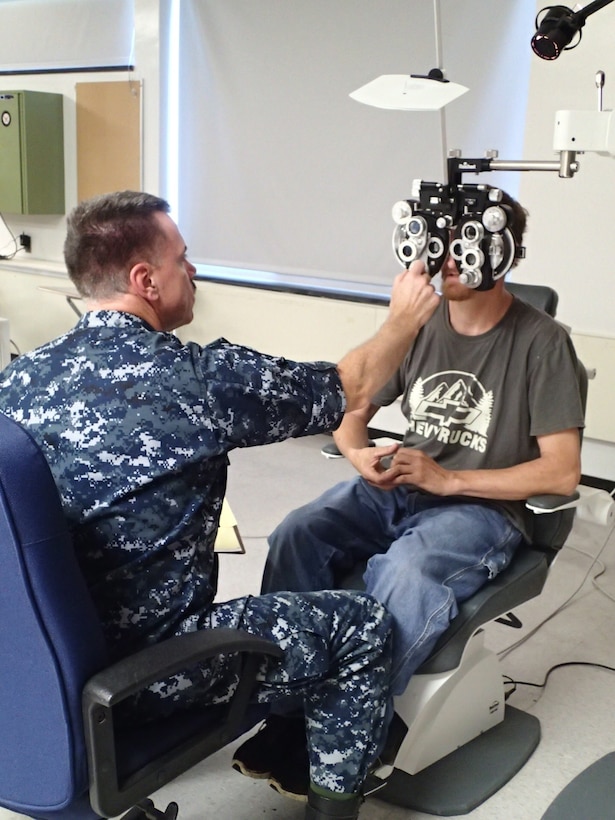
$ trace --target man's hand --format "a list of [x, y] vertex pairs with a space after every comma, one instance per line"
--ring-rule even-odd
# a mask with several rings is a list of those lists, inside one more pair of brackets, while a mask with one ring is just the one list
[[382, 476], [382, 481], [391, 486], [409, 485], [435, 495], [445, 496], [454, 492], [453, 482], [456, 474], [441, 467], [431, 458], [421, 451], [410, 448], [400, 447], [390, 461], [390, 465]]
[[385, 320], [373, 338], [344, 356], [338, 364], [338, 370], [347, 401], [347, 411], [365, 406], [383, 385], [387, 383], [400, 365], [420, 330], [437, 308], [440, 298], [431, 284], [423, 263], [417, 261], [396, 277], [393, 284], [389, 309]]
[[384, 446], [355, 448], [347, 450], [346, 456], [361, 476], [369, 483], [382, 489], [389, 490], [396, 486], [390, 479], [388, 467], [391, 460], [399, 449], [399, 443]]
[[455, 474], [442, 468], [432, 459], [420, 451], [410, 448], [405, 448], [398, 443], [379, 447], [368, 447], [348, 450], [346, 455], [360, 475], [369, 483], [383, 490], [389, 490], [403, 485], [409, 488], [421, 489], [436, 495], [447, 495], [452, 490], [451, 481]]
[[438, 306], [440, 297], [435, 291], [423, 262], [417, 260], [395, 278], [392, 288], [388, 320], [392, 322], [402, 322], [414, 328], [416, 332], [427, 322]]

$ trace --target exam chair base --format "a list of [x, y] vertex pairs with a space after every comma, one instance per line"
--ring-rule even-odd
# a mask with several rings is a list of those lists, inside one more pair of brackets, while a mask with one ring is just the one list
[[403, 694], [393, 700], [395, 711], [408, 728], [407, 732], [397, 752], [394, 764], [395, 768], [415, 775], [497, 725], [505, 718], [505, 693], [501, 669], [498, 657], [484, 646], [484, 633], [481, 628], [466, 643], [459, 666], [440, 672], [419, 672], [413, 676]]
[[[372, 792], [373, 796], [388, 803], [437, 816], [453, 816], [469, 813], [499, 790], [504, 785], [520, 770], [536, 748], [540, 739], [540, 723], [536, 717], [507, 705], [503, 721], [463, 746], [425, 769], [413, 775], [395, 768], [382, 788]], [[369, 783], [370, 790], [377, 788], [377, 782]]]

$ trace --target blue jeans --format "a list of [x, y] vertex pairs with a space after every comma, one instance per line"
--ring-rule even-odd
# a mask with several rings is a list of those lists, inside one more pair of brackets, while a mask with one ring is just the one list
[[363, 578], [366, 591], [384, 604], [394, 619], [394, 639], [391, 692], [396, 696], [404, 691], [412, 675], [429, 656], [437, 640], [458, 612], [458, 604], [469, 597], [507, 566], [523, 537], [503, 513], [487, 504], [435, 496], [402, 488], [385, 492], [358, 478], [336, 485], [314, 501], [290, 513], [269, 538], [270, 549], [263, 577], [263, 593], [281, 590], [302, 591], [339, 588], [348, 574], [358, 565], [367, 563]]

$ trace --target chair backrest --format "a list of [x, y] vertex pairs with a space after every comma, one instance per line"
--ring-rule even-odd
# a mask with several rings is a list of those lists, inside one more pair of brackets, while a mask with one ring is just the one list
[[555, 317], [558, 303], [558, 293], [549, 286], [510, 282], [506, 281], [506, 289], [522, 300], [545, 312], [550, 316]]
[[[534, 516], [533, 521], [532, 546], [545, 551], [550, 559], [563, 547], [572, 529], [576, 512], [574, 508], [570, 508], [546, 514], [538, 514]], [[584, 414], [586, 407], [588, 387], [587, 369], [578, 361], [577, 372], [580, 393]]]
[[29, 433], [5, 415], [0, 414], [0, 631], [0, 805], [31, 816], [46, 817], [73, 803], [75, 796], [87, 791], [88, 781], [80, 696], [86, 680], [108, 663], [99, 621], [76, 561], [55, 482], [43, 454]]
[[[574, 508], [553, 513], [534, 516], [533, 546], [550, 552], [559, 550], [564, 544], [572, 528], [575, 513]], [[555, 318], [558, 302], [557, 292], [550, 287], [542, 285], [533, 285], [522, 283], [506, 282], [506, 288], [517, 297]], [[581, 399], [584, 412], [586, 407], [588, 387], [588, 379], [586, 369], [580, 361], [577, 367], [577, 375]]]

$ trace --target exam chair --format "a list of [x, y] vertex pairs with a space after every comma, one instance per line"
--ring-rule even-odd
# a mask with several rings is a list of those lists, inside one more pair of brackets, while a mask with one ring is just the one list
[[[257, 670], [264, 656], [280, 657], [280, 649], [269, 642], [235, 630], [219, 629], [190, 633], [150, 647], [110, 665], [98, 618], [74, 556], [58, 493], [45, 458], [30, 434], [16, 423], [0, 413], [0, 673], [0, 806], [33, 818], [65, 820], [91, 820], [124, 814], [125, 820], [175, 820], [178, 805], [172, 802], [164, 811], [156, 809], [148, 795], [202, 759], [215, 752], [263, 718], [263, 709], [248, 706]], [[183, 713], [130, 729], [117, 720], [117, 705], [141, 688], [209, 657], [227, 653], [237, 654], [241, 680], [231, 703]]]
[[[540, 739], [540, 724], [536, 717], [506, 705], [504, 683], [497, 656], [485, 647], [483, 625], [495, 619], [511, 626], [521, 626], [511, 611], [541, 593], [551, 564], [570, 532], [579, 496], [578, 492], [571, 496], [540, 496], [528, 500], [528, 505], [536, 511], [534, 536], [531, 547], [520, 548], [507, 569], [459, 606], [459, 612], [435, 646], [430, 656], [413, 676], [407, 689], [395, 702], [395, 711], [408, 729], [392, 764], [379, 769], [368, 783], [373, 795], [393, 804], [434, 815], [449, 816], [469, 813], [497, 791], [516, 774], [532, 754]], [[550, 314], [555, 315], [558, 294], [549, 287], [508, 283], [507, 287], [517, 296]], [[583, 403], [587, 393], [587, 371], [580, 364], [578, 374]], [[361, 587], [362, 567], [344, 581], [344, 587]]]
[[[377, 771], [369, 785], [375, 796], [390, 803], [439, 816], [461, 815], [470, 812], [495, 793], [517, 773], [530, 757], [540, 741], [540, 723], [537, 717], [506, 705], [504, 682], [497, 655], [484, 645], [484, 624], [496, 620], [510, 626], [522, 626], [512, 611], [541, 593], [548, 575], [549, 568], [570, 531], [575, 510], [565, 505], [575, 503], [576, 494], [561, 499], [565, 507], [536, 517], [536, 531], [531, 547], [521, 548], [505, 570], [459, 606], [459, 611], [426, 660], [412, 678], [405, 692], [395, 700], [395, 711], [408, 729], [392, 764]], [[556, 503], [553, 497], [537, 497], [528, 501], [547, 509]]]

